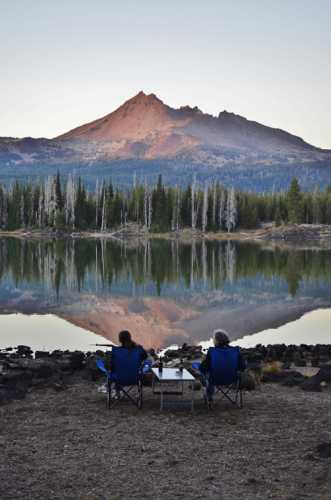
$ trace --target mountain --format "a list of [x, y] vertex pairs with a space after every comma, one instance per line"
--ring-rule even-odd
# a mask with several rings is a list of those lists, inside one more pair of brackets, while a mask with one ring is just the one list
[[142, 91], [113, 112], [99, 119], [76, 128], [56, 138], [58, 140], [77, 140], [107, 145], [109, 155], [131, 157], [157, 158], [162, 157], [174, 157], [184, 153], [196, 154], [199, 149], [212, 149], [217, 148], [221, 152], [229, 149], [247, 153], [259, 151], [270, 154], [289, 153], [299, 154], [320, 151], [307, 143], [300, 138], [278, 129], [274, 129], [246, 119], [238, 115], [224, 111], [216, 117], [204, 113], [197, 108], [186, 106], [176, 109], [169, 107], [153, 94], [147, 95]]
[[[15, 165], [28, 166], [57, 166], [98, 168], [102, 166], [111, 172], [119, 166], [119, 162], [124, 162], [128, 174], [137, 168], [145, 170], [149, 164], [166, 172], [176, 171], [179, 178], [183, 173], [183, 169], [194, 171], [198, 174], [202, 172], [204, 177], [210, 175], [221, 179], [235, 177], [236, 183], [247, 176], [252, 170], [255, 176], [269, 178], [271, 174], [283, 167], [291, 167], [296, 174], [296, 169], [302, 167], [312, 168], [309, 175], [314, 171], [313, 178], [319, 177], [315, 170], [331, 166], [331, 152], [317, 148], [307, 143], [302, 139], [285, 131], [263, 125], [227, 111], [221, 111], [217, 117], [202, 112], [199, 108], [186, 106], [175, 109], [163, 103], [156, 95], [140, 92], [113, 112], [101, 118], [73, 129], [53, 139], [25, 139], [0, 138], [0, 178], [1, 169]], [[322, 172], [323, 181], [331, 174], [329, 167], [326, 172]], [[271, 176], [274, 185], [279, 173]]]

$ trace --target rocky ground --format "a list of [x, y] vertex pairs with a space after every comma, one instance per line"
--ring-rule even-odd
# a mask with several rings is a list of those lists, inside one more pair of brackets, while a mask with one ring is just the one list
[[295, 388], [290, 389], [277, 385], [263, 385], [261, 389], [246, 395], [244, 409], [240, 410], [220, 401], [209, 413], [200, 400], [193, 415], [186, 409], [167, 409], [161, 414], [156, 400], [149, 388], [145, 389], [145, 403], [141, 412], [123, 401], [110, 411], [106, 408], [105, 395], [97, 391], [97, 383], [81, 381], [60, 392], [49, 389], [31, 394], [23, 401], [18, 401], [0, 408], [1, 429], [0, 434], [1, 449], [0, 478], [2, 500], [25, 499], [158, 499], [239, 499], [329, 499], [331, 484], [331, 457], [326, 451], [325, 431], [330, 430], [331, 408], [331, 396], [329, 392], [307, 393]]
[[13, 231], [8, 231], [0, 230], [0, 237], [14, 237], [31, 239], [74, 238], [100, 238], [120, 240], [125, 240], [130, 244], [136, 245], [139, 239], [143, 240], [147, 238], [162, 239], [174, 239], [189, 242], [196, 239], [219, 240], [235, 240], [252, 241], [264, 243], [273, 242], [279, 246], [300, 247], [309, 248], [313, 247], [324, 248], [331, 248], [331, 225], [325, 224], [284, 224], [277, 227], [274, 223], [262, 223], [259, 227], [252, 229], [242, 229], [229, 233], [225, 231], [203, 233], [201, 230], [188, 228], [184, 228], [179, 230], [166, 233], [149, 233], [142, 227], [134, 223], [130, 223], [111, 232], [89, 231], [73, 232], [68, 230], [54, 229], [47, 229], [43, 230], [33, 229], [21, 229]]
[[[310, 347], [285, 349], [280, 346], [270, 349], [260, 347], [246, 352], [256, 389], [244, 393], [244, 409], [239, 410], [226, 401], [217, 401], [213, 410], [208, 411], [203, 403], [201, 391], [196, 391], [195, 413], [191, 413], [189, 408], [169, 406], [161, 413], [157, 396], [153, 395], [150, 387], [144, 387], [144, 405], [141, 411], [121, 400], [111, 411], [106, 408], [106, 396], [100, 389], [102, 382], [94, 368], [94, 358], [77, 353], [62, 353], [32, 359], [27, 349], [12, 353], [2, 353], [0, 383], [3, 396], [10, 386], [13, 398], [3, 398], [0, 408], [0, 443], [1, 447], [0, 472], [0, 500], [29, 499], [148, 499], [199, 498], [233, 500], [240, 498], [256, 500], [275, 499], [329, 499], [331, 484], [331, 380], [329, 363], [322, 364], [329, 354], [329, 345], [318, 350], [319, 358], [313, 358]], [[164, 358], [166, 363], [175, 363], [179, 356], [187, 361], [197, 357], [197, 348], [187, 347]], [[311, 364], [312, 358], [318, 373], [308, 380], [298, 374], [301, 367], [287, 367], [292, 360], [298, 365]]]

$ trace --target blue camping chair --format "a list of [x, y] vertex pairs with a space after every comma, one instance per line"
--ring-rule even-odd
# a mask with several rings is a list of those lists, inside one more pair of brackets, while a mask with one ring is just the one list
[[[107, 377], [108, 401], [108, 409], [119, 400], [120, 393], [140, 409], [142, 408], [143, 394], [142, 383], [143, 373], [150, 368], [147, 363], [146, 368], [141, 361], [141, 348], [138, 346], [130, 350], [122, 347], [117, 347], [113, 346], [111, 362], [112, 367], [111, 371], [106, 368], [103, 360], [99, 358], [96, 362], [97, 366]], [[116, 397], [112, 396], [115, 388]]]
[[227, 398], [231, 403], [241, 408], [243, 407], [243, 401], [240, 366], [240, 352], [239, 347], [229, 346], [225, 348], [217, 348], [213, 347], [209, 349], [211, 361], [209, 372], [205, 374], [206, 388], [205, 400], [209, 408], [211, 407], [212, 399], [214, 394], [219, 393], [223, 397]]

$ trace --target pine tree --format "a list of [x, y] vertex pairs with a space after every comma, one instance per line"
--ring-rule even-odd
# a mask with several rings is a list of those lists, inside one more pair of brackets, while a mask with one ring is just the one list
[[167, 198], [161, 175], [159, 175], [156, 189], [153, 192], [153, 199], [152, 203], [153, 209], [153, 229], [159, 232], [164, 232], [169, 229], [168, 214]]
[[287, 197], [288, 215], [288, 219], [290, 223], [301, 223], [303, 220], [303, 198], [302, 194], [297, 178], [293, 178]]
[[275, 223], [276, 227], [279, 227], [282, 223], [281, 213], [279, 205], [278, 204], [276, 209], [275, 216]]
[[80, 176], [78, 179], [78, 184], [75, 197], [75, 210], [74, 208], [75, 216], [75, 224], [77, 228], [82, 229], [86, 227], [86, 221], [87, 217], [86, 208], [86, 193], [84, 185], [82, 183]]
[[315, 187], [315, 188], [312, 195], [312, 219], [313, 224], [320, 224], [322, 221], [322, 207], [320, 191], [319, 191], [318, 187]]
[[62, 211], [64, 207], [64, 201], [62, 191], [60, 174], [58, 170], [55, 182], [55, 194], [56, 200], [57, 210]]

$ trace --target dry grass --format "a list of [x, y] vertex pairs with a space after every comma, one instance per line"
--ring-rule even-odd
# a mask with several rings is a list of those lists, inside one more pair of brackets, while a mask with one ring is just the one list
[[278, 361], [274, 361], [268, 363], [263, 366], [262, 371], [263, 374], [270, 374], [279, 373], [281, 370], [282, 372], [282, 363]]

